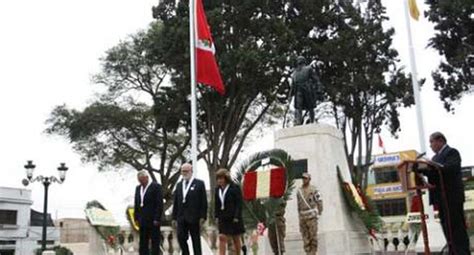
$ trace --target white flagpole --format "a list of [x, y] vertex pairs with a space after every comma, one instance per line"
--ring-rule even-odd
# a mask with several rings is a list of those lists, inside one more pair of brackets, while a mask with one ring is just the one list
[[426, 153], [426, 145], [424, 124], [422, 112], [422, 104], [420, 94], [420, 89], [417, 77], [417, 71], [412, 36], [410, 23], [409, 12], [408, 0], [404, 0], [405, 8], [405, 17], [407, 33], [409, 46], [409, 56], [410, 60], [411, 72], [412, 86], [414, 95], [416, 112], [417, 117], [418, 129], [420, 148], [420, 153]]
[[[420, 153], [424, 153], [427, 152], [423, 115], [422, 114], [422, 103], [420, 93], [420, 88], [417, 77], [417, 72], [414, 48], [411, 30], [408, 0], [404, 0], [406, 28], [408, 40], [408, 46], [411, 70], [412, 85], [414, 96], [418, 127], [419, 144], [420, 148]], [[424, 210], [428, 217], [427, 224], [429, 244], [432, 251], [439, 251], [443, 247], [445, 243], [441, 225], [434, 220], [434, 207], [429, 205], [429, 195], [427, 193], [422, 196]], [[422, 251], [423, 242], [423, 238], [420, 237], [416, 245], [416, 250]]]
[[190, 43], [190, 61], [191, 95], [191, 155], [194, 172], [197, 170], [197, 114], [196, 84], [196, 70], [195, 66], [196, 62], [195, 51], [195, 10], [196, 12], [195, 4], [195, 0], [189, 0], [189, 21]]

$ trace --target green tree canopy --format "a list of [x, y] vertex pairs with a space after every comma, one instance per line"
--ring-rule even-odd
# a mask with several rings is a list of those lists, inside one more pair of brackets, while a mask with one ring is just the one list
[[453, 0], [449, 1], [433, 0], [425, 0], [429, 8], [425, 13], [428, 19], [436, 25], [434, 27], [436, 32], [429, 42], [429, 46], [438, 51], [438, 53], [444, 57], [439, 66], [432, 74], [435, 90], [440, 92], [440, 100], [443, 100], [446, 110], [453, 110], [452, 106], [452, 102], [459, 99], [466, 92], [472, 91], [474, 82], [474, 20], [473, 16], [474, 10], [474, 4], [472, 0]]
[[405, 74], [399, 64], [398, 53], [392, 46], [393, 28], [384, 29], [383, 24], [388, 18], [380, 0], [368, 0], [365, 5], [342, 3], [334, 9], [338, 22], [327, 32], [332, 38], [322, 45], [323, 60], [321, 66], [323, 82], [327, 84], [329, 101], [333, 104], [332, 118], [345, 137], [345, 149], [348, 163], [353, 172], [354, 181], [364, 188], [366, 180], [366, 174], [372, 153], [373, 134], [381, 131], [382, 127], [386, 126], [394, 136], [400, 130], [399, 113], [400, 108], [408, 106], [414, 103], [409, 77]]

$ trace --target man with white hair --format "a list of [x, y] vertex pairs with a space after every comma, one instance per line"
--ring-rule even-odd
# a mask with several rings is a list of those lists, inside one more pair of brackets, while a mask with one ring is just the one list
[[150, 183], [148, 173], [144, 170], [138, 172], [137, 177], [140, 184], [136, 188], [135, 194], [134, 213], [135, 222], [139, 225], [139, 255], [150, 255], [149, 243], [151, 239], [151, 255], [160, 255], [160, 232], [161, 220], [163, 209], [163, 198], [161, 185], [155, 182], [151, 182]]
[[181, 166], [181, 172], [182, 180], [177, 185], [174, 194], [173, 210], [172, 214], [173, 218], [173, 225], [177, 225], [177, 238], [183, 255], [190, 255], [187, 243], [188, 235], [190, 235], [192, 240], [194, 255], [202, 255], [200, 236], [200, 229], [207, 217], [207, 197], [204, 182], [193, 177], [193, 168], [191, 164], [186, 163]]

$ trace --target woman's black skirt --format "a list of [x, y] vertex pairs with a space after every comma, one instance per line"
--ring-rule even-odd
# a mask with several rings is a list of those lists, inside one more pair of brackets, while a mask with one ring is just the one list
[[234, 222], [233, 219], [219, 219], [218, 224], [218, 229], [220, 234], [231, 235], [239, 235], [244, 233], [246, 231], [245, 230], [242, 218], [241, 220], [240, 218], [238, 222]]

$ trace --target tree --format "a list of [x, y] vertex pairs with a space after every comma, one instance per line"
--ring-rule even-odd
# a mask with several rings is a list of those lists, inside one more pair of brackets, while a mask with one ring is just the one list
[[[82, 110], [70, 109], [64, 105], [56, 107], [49, 117], [47, 133], [56, 134], [66, 137], [73, 144], [73, 148], [80, 154], [85, 162], [97, 163], [100, 170], [111, 170], [127, 166], [137, 170], [147, 170], [154, 181], [159, 177], [163, 188], [164, 204], [165, 210], [172, 204], [172, 192], [179, 177], [179, 165], [186, 160], [185, 152], [189, 145], [190, 138], [188, 134], [189, 124], [189, 105], [184, 94], [173, 87], [164, 86], [169, 70], [158, 62], [159, 55], [150, 54], [149, 48], [155, 43], [147, 32], [140, 32], [109, 50], [102, 60], [102, 71], [94, 77], [94, 82], [103, 86], [106, 90], [100, 94], [98, 98]], [[161, 26], [157, 23], [151, 26], [150, 30], [160, 30]]]
[[400, 129], [399, 114], [399, 108], [413, 104], [412, 92], [409, 79], [397, 65], [398, 59], [398, 53], [392, 46], [392, 37], [395, 30], [391, 28], [386, 30], [382, 27], [382, 23], [386, 20], [385, 9], [379, 0], [368, 0], [365, 6], [342, 2], [332, 10], [338, 18], [337, 25], [326, 32], [332, 38], [322, 45], [322, 63], [320, 67], [323, 81], [327, 85], [328, 99], [333, 104], [332, 117], [336, 125], [342, 132], [344, 136], [346, 157], [349, 167], [352, 171], [354, 182], [364, 190], [367, 184], [366, 174], [370, 163], [372, 152], [373, 134], [379, 132], [384, 125], [388, 126], [393, 135]]
[[469, 91], [472, 91], [474, 82], [474, 21], [473, 17], [474, 7], [472, 0], [459, 0], [445, 1], [425, 0], [429, 8], [425, 14], [431, 22], [435, 23], [436, 34], [431, 38], [428, 45], [436, 50], [444, 57], [437, 69], [432, 74], [435, 90], [440, 93], [440, 98], [444, 103], [445, 108], [453, 111], [452, 102], [461, 98], [462, 94]]

